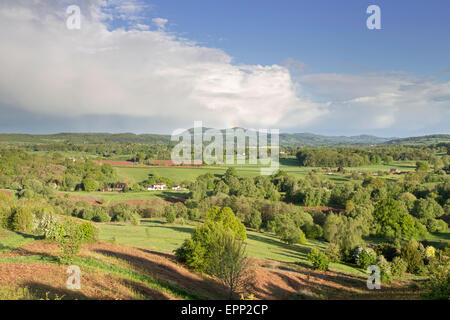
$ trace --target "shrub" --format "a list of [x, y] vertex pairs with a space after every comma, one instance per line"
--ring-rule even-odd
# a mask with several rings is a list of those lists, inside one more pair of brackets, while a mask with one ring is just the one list
[[133, 208], [126, 204], [121, 203], [114, 206], [110, 208], [110, 214], [112, 218], [111, 219], [112, 221], [123, 222], [129, 222], [135, 225], [139, 224], [139, 217], [136, 212]]
[[292, 218], [287, 214], [283, 214], [275, 217], [275, 219], [273, 222], [273, 228], [276, 234], [280, 239], [280, 240], [289, 244], [302, 243], [300, 244], [306, 243], [306, 237], [302, 230], [297, 226]]
[[304, 227], [304, 230], [307, 238], [312, 239], [316, 239], [321, 238], [323, 234], [323, 230], [321, 226], [316, 224], [309, 224]]
[[392, 260], [391, 265], [391, 271], [394, 276], [400, 276], [404, 274], [407, 270], [408, 264], [400, 257], [396, 257]]
[[243, 241], [236, 239], [230, 231], [219, 233], [217, 233], [210, 246], [211, 253], [208, 257], [207, 265], [208, 265], [207, 273], [215, 277], [229, 289], [229, 299], [231, 299], [235, 293], [241, 292], [246, 292], [250, 287], [252, 280], [252, 276], [249, 269], [249, 265], [246, 253], [246, 249]]
[[64, 236], [60, 237], [61, 238], [56, 239], [61, 251], [59, 256], [59, 260], [61, 264], [71, 265], [75, 257], [81, 249], [82, 243], [82, 238], [83, 236], [79, 227], [73, 222], [73, 221], [69, 220], [64, 222], [63, 227], [64, 225]]
[[423, 268], [424, 264], [421, 253], [418, 249], [418, 245], [417, 241], [413, 240], [412, 239], [411, 241], [404, 243], [401, 249], [401, 256], [403, 260], [407, 263], [407, 271], [414, 274], [419, 274]]
[[425, 284], [426, 291], [422, 296], [427, 299], [438, 300], [449, 300], [450, 294], [450, 265], [449, 260], [436, 263], [430, 267], [430, 273], [429, 278]]
[[195, 220], [200, 218], [200, 210], [199, 212], [198, 208], [192, 208], [188, 210], [188, 216], [190, 220]]
[[312, 248], [308, 255], [308, 259], [312, 264], [314, 269], [321, 270], [328, 270], [329, 262], [329, 260], [326, 254], [320, 251], [316, 248]]
[[325, 253], [332, 262], [337, 262], [341, 261], [342, 257], [341, 249], [338, 245], [334, 243], [330, 243], [327, 248], [326, 247]]
[[176, 213], [173, 207], [167, 207], [165, 211], [164, 216], [168, 224], [169, 223], [174, 223], [176, 219]]
[[370, 248], [364, 248], [360, 246], [358, 246], [354, 251], [354, 262], [361, 268], [365, 270], [366, 269], [371, 265], [375, 264], [377, 257], [377, 256], [374, 250]]
[[43, 234], [46, 240], [47, 239], [52, 240], [56, 240], [60, 238], [65, 236], [65, 232], [64, 227], [58, 219], [58, 218], [51, 214], [46, 213], [43, 216], [39, 221], [38, 224], [38, 229], [39, 233]]
[[253, 209], [250, 215], [249, 222], [248, 220], [248, 225], [252, 228], [259, 230], [261, 226], [262, 222], [261, 214], [258, 210], [254, 209]]
[[23, 206], [25, 207], [19, 207], [16, 211], [13, 216], [12, 226], [14, 231], [26, 233], [32, 233], [34, 228], [34, 215], [32, 211], [31, 207]]
[[207, 272], [212, 267], [208, 264], [212, 261], [210, 257], [214, 250], [215, 241], [223, 236], [224, 233], [229, 233], [237, 240], [244, 240], [246, 237], [245, 228], [242, 224], [234, 215], [230, 208], [225, 208], [225, 211], [217, 207], [212, 207], [208, 214], [204, 224], [196, 228], [191, 237], [185, 240], [180, 248], [174, 251], [178, 261], [185, 264], [190, 268], [202, 272]]
[[392, 277], [391, 266], [389, 262], [383, 257], [385, 256], [379, 255], [381, 256], [377, 257], [376, 262], [375, 264], [380, 268], [381, 278], [381, 282], [390, 284], [392, 281]]
[[102, 208], [97, 208], [94, 210], [94, 214], [91, 221], [103, 223], [106, 222], [110, 222], [111, 220], [111, 218], [107, 212]]
[[87, 222], [79, 225], [78, 227], [81, 239], [81, 241], [88, 242], [96, 241], [98, 238], [98, 232], [97, 228], [91, 223]]
[[225, 229], [231, 230], [234, 236], [238, 239], [245, 240], [246, 238], [246, 231], [245, 227], [242, 223], [234, 214], [231, 208], [227, 207], [222, 208], [215, 206], [210, 208], [206, 214], [205, 222], [218, 222], [223, 225]]

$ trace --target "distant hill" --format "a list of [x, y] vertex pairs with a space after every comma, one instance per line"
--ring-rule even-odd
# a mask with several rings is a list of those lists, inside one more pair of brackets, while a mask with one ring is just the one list
[[280, 141], [281, 145], [286, 146], [297, 146], [302, 145], [306, 146], [323, 145], [347, 145], [370, 144], [379, 144], [387, 142], [391, 140], [391, 138], [383, 138], [370, 135], [346, 136], [328, 136], [320, 135], [309, 133], [300, 133], [288, 134], [284, 133], [280, 135]]
[[434, 134], [432, 135], [421, 136], [415, 137], [411, 137], [395, 139], [389, 141], [385, 143], [387, 144], [391, 144], [412, 145], [427, 145], [441, 143], [450, 143], [450, 134]]
[[[92, 144], [115, 143], [128, 143], [147, 144], [151, 145], [158, 144], [170, 144], [170, 135], [156, 134], [148, 134], [120, 133], [116, 134], [106, 133], [60, 133], [58, 134], [37, 135], [29, 134], [0, 134], [0, 143], [19, 144], [44, 144], [57, 143]], [[326, 146], [349, 145], [372, 145], [391, 144], [414, 145], [426, 145], [440, 143], [450, 143], [450, 134], [437, 134], [425, 136], [404, 138], [386, 138], [369, 135], [345, 136], [328, 136], [309, 133], [280, 133], [280, 142], [281, 146], [289, 147], [304, 146]], [[203, 128], [203, 133], [209, 128]], [[193, 134], [193, 128], [188, 131]], [[224, 134], [226, 130], [220, 130]]]
[[0, 134], [0, 142], [7, 142], [12, 144], [17, 143], [21, 144], [25, 143], [34, 144], [65, 143], [70, 143], [81, 144], [85, 143], [89, 144], [108, 143], [130, 143], [153, 144], [168, 144], [170, 141], [170, 135], [148, 134], [137, 135], [132, 133], [121, 133], [117, 134], [105, 133], [60, 133], [58, 134], [39, 135], [23, 134]]

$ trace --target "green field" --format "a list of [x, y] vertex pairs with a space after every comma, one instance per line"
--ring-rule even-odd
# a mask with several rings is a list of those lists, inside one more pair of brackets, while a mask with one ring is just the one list
[[[183, 181], [191, 181], [201, 175], [208, 173], [218, 176], [223, 175], [229, 167], [235, 168], [238, 174], [243, 177], [255, 177], [261, 175], [261, 167], [256, 165], [242, 164], [240, 165], [218, 165], [204, 166], [197, 168], [163, 167], [125, 167], [115, 166], [118, 174], [121, 179], [127, 179], [136, 182], [140, 182], [145, 180], [154, 175], [170, 178], [174, 181], [179, 183]], [[289, 159], [280, 159], [280, 170], [286, 171], [291, 175], [297, 177], [304, 177], [312, 170], [319, 170], [316, 174], [319, 178], [337, 182], [351, 181], [346, 175], [334, 172], [331, 175], [319, 172], [321, 168], [309, 167], [299, 167], [297, 159], [291, 158]], [[411, 171], [415, 169], [416, 165], [414, 161], [395, 161], [390, 165], [372, 165], [368, 166], [344, 168], [347, 172], [356, 171], [369, 171], [373, 172], [382, 171], [388, 171], [394, 168], [403, 171]], [[393, 175], [388, 178], [398, 179], [399, 175]]]
[[174, 191], [169, 190], [165, 191], [154, 191], [132, 192], [90, 192], [90, 193], [79, 191], [81, 192], [62, 192], [62, 194], [68, 194], [72, 196], [82, 198], [87, 200], [96, 201], [103, 200], [105, 204], [111, 204], [116, 202], [134, 200], [143, 200], [155, 198], [169, 199], [172, 198], [185, 198], [188, 196], [188, 192], [182, 191]]

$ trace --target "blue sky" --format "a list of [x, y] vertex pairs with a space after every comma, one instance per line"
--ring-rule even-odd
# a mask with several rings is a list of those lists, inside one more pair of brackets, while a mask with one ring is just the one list
[[[310, 132], [329, 135], [347, 135], [370, 134], [388, 137], [398, 137], [450, 132], [450, 2], [446, 0], [415, 1], [397, 0], [315, 0], [270, 0], [223, 1], [201, 0], [45, 0], [31, 2], [27, 0], [1, 0], [0, 5], [0, 39], [2, 39], [0, 85], [0, 132], [49, 133], [63, 131], [169, 133], [178, 128], [190, 128], [195, 121], [203, 121], [205, 126], [220, 128], [238, 126], [252, 128], [274, 128], [286, 132]], [[368, 5], [378, 5], [381, 9], [381, 30], [369, 30], [366, 26]], [[81, 29], [72, 30], [66, 27], [68, 5], [78, 5], [81, 10]]]
[[[189, 1], [167, 0], [148, 1], [153, 7], [149, 14], [153, 16], [163, 16], [169, 20], [169, 29], [208, 46], [219, 47], [235, 58], [235, 63], [256, 64], [282, 64], [288, 57], [304, 62], [310, 67], [309, 71], [330, 73], [339, 72], [383, 71], [401, 70], [427, 76], [435, 76], [449, 80], [450, 74], [445, 75], [438, 72], [450, 68], [450, 2], [445, 0], [417, 1], [396, 0], [384, 1], [380, 0], [366, 1], [359, 0], [331, 1], [303, 1], [293, 0], [271, 1], [267, 0], [255, 1], [219, 1], [201, 0]], [[380, 5], [382, 15], [382, 30], [367, 30], [366, 25], [366, 8], [372, 4]]]

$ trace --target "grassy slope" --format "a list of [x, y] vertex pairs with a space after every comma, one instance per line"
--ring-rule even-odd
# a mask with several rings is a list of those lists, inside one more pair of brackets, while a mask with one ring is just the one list
[[[171, 252], [180, 246], [184, 240], [188, 237], [195, 227], [195, 224], [167, 224], [160, 220], [153, 219], [147, 220], [138, 226], [111, 224], [103, 224], [99, 225], [100, 233], [100, 239], [106, 240], [110, 240], [114, 239], [120, 245], [140, 247], [166, 252]], [[247, 231], [247, 249], [250, 257], [290, 263], [295, 263], [301, 265], [310, 266], [306, 256], [311, 248], [314, 246], [321, 248], [325, 247], [323, 242], [313, 240], [309, 240], [307, 244], [303, 245], [288, 245], [281, 242], [272, 234]], [[342, 264], [331, 264], [332, 269], [349, 272], [356, 274], [362, 274], [362, 272], [356, 268]]]

